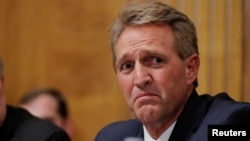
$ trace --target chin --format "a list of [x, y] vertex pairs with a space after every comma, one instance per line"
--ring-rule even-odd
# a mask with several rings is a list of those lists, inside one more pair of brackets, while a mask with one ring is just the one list
[[138, 108], [135, 112], [136, 116], [141, 122], [146, 123], [150, 123], [155, 121], [158, 114], [158, 111], [155, 106], [149, 105], [145, 106], [144, 106], [139, 109]]

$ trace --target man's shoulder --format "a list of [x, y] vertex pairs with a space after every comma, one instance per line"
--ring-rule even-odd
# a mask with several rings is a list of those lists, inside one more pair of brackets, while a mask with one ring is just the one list
[[120, 121], [112, 123], [106, 126], [105, 128], [109, 128], [114, 129], [122, 127], [125, 128], [135, 128], [142, 125], [137, 119], [129, 119], [131, 120]]
[[[105, 132], [114, 132], [112, 133], [117, 132], [123, 132], [124, 134], [124, 131], [127, 132], [133, 132], [133, 130], [135, 131], [141, 128], [142, 128], [142, 124], [136, 119], [129, 119], [131, 120], [121, 121], [115, 122], [107, 125], [100, 131]], [[129, 128], [129, 131], [128, 130]]]
[[244, 108], [248, 108], [246, 109], [250, 108], [250, 103], [246, 102], [235, 101], [235, 100], [230, 97], [227, 93], [224, 92], [220, 93], [219, 93], [213, 96], [203, 95], [199, 96], [207, 100], [210, 106], [210, 107], [215, 108], [218, 110], [218, 108], [221, 109], [228, 110], [232, 110], [232, 108], [235, 109]]
[[12, 138], [13, 141], [24, 141], [28, 139], [28, 140], [32, 140], [51, 141], [49, 140], [58, 141], [68, 141], [70, 140], [67, 134], [60, 128], [51, 123], [51, 122], [40, 119], [33, 116], [28, 113], [24, 110], [19, 108], [11, 107], [12, 112], [15, 111], [21, 115], [19, 118], [23, 118], [20, 120], [20, 122], [16, 128], [16, 130]]
[[213, 96], [200, 96], [208, 100], [209, 106], [207, 113], [207, 119], [210, 119], [211, 123], [213, 120], [214, 122], [216, 121], [221, 124], [240, 124], [246, 122], [250, 122], [249, 120], [250, 116], [250, 103], [245, 102], [241, 102], [233, 100], [228, 94], [223, 92]]
[[100, 141], [111, 140], [122, 141], [124, 138], [129, 137], [137, 137], [142, 135], [143, 133], [143, 128], [141, 123], [136, 119], [130, 119], [132, 120], [121, 121], [115, 122], [107, 125], [103, 128], [101, 130], [96, 137], [95, 141]]
[[208, 125], [245, 125], [250, 125], [250, 104], [245, 102], [241, 102], [233, 100], [228, 94], [223, 92], [224, 93], [220, 93], [213, 96], [209, 95], [200, 95], [199, 97], [202, 99], [201, 102], [206, 103], [205, 113], [204, 117], [198, 127], [193, 130], [193, 132], [189, 140], [194, 141], [199, 141], [203, 140], [206, 141], [208, 136]]

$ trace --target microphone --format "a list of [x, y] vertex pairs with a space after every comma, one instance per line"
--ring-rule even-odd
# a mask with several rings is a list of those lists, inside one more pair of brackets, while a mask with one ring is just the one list
[[127, 137], [123, 140], [126, 141], [143, 141], [143, 139], [138, 137]]

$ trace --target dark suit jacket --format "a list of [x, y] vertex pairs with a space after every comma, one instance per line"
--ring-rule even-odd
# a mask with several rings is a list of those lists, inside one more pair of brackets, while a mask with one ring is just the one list
[[[226, 93], [221, 93], [215, 96], [203, 95], [199, 96], [194, 89], [188, 100], [180, 116], [179, 116], [175, 126], [171, 135], [169, 141], [208, 141], [208, 125], [221, 125], [238, 124], [247, 125], [250, 127], [250, 103], [242, 103], [236, 102], [229, 97]], [[103, 128], [96, 136], [95, 141], [123, 141], [127, 137], [138, 137], [143, 138], [143, 125], [136, 119], [131, 119], [133, 120], [124, 121], [113, 123]]]
[[7, 110], [7, 115], [3, 125], [0, 128], [0, 141], [70, 141], [70, 139], [66, 133], [61, 129], [53, 124], [47, 121], [39, 119], [33, 116], [23, 109], [19, 108], [15, 108], [8, 105]]

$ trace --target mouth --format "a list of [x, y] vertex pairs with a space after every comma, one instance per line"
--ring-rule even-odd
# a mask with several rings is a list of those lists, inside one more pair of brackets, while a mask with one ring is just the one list
[[134, 102], [140, 100], [151, 100], [153, 96], [154, 97], [159, 95], [157, 95], [152, 93], [141, 93], [143, 94], [139, 94], [135, 97]]

